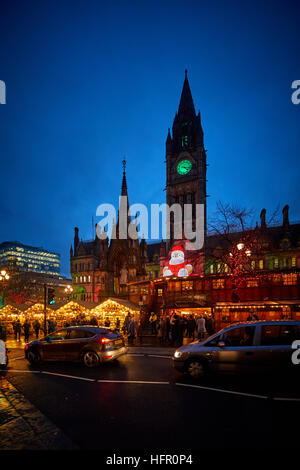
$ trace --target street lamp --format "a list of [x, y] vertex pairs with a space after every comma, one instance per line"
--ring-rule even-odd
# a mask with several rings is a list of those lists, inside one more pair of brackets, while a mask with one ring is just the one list
[[71, 285], [67, 285], [64, 290], [65, 294], [69, 295], [68, 296], [68, 300], [70, 299], [70, 295], [73, 291], [73, 289]]
[[73, 292], [73, 289], [71, 285], [67, 285], [65, 289], [64, 288], [65, 293], [67, 293], [68, 294]]
[[1, 270], [0, 277], [0, 281], [2, 281], [9, 280], [10, 278], [10, 277], [5, 270]]
[[10, 278], [11, 277], [7, 274], [6, 270], [1, 270], [0, 275], [0, 279], [1, 285], [3, 285], [3, 289], [1, 289], [1, 296], [0, 301], [1, 299], [1, 304], [5, 302], [5, 287], [7, 286], [2, 284], [4, 283], [4, 282], [9, 280]]

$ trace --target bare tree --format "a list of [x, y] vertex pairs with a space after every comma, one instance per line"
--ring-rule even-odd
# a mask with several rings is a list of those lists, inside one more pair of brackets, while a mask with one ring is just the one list
[[[266, 211], [264, 209], [261, 213], [261, 225], [254, 226], [254, 210], [218, 201], [215, 213], [208, 222], [208, 237], [206, 245], [206, 252], [205, 261], [207, 270], [212, 265], [216, 266], [217, 273], [228, 273], [232, 278], [233, 300], [238, 300], [237, 288], [241, 287], [246, 277], [257, 278], [258, 273], [255, 269], [254, 263], [263, 253], [267, 236], [266, 229], [265, 215]], [[268, 224], [276, 220], [278, 208], [269, 219]]]

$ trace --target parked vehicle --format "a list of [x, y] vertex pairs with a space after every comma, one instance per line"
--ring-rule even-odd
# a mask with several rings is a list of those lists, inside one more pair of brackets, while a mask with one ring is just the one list
[[0, 369], [6, 368], [8, 364], [8, 350], [4, 341], [0, 339]]
[[257, 321], [236, 324], [227, 327], [203, 341], [191, 343], [181, 347], [175, 351], [173, 358], [175, 369], [187, 373], [194, 378], [198, 378], [209, 372], [272, 372], [296, 370], [297, 366], [292, 363], [292, 342], [300, 339], [300, 321]]
[[45, 361], [70, 361], [77, 362], [81, 361], [88, 367], [93, 367], [97, 366], [101, 363], [113, 360], [127, 353], [127, 349], [125, 346], [123, 336], [109, 329], [92, 326], [74, 326], [55, 331], [41, 339], [30, 342], [25, 347], [25, 358], [32, 364], [36, 364]]

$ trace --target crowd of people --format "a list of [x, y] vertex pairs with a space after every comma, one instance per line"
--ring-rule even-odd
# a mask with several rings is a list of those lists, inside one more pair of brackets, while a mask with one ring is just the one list
[[158, 338], [161, 345], [167, 344], [171, 346], [178, 346], [183, 344], [183, 338], [185, 337], [192, 340], [199, 339], [203, 339], [207, 336], [213, 334], [214, 330], [213, 319], [211, 315], [201, 315], [196, 316], [193, 314], [186, 314], [180, 315], [175, 312], [164, 314], [158, 317], [155, 312], [150, 312], [149, 321], [151, 328], [151, 333], [157, 335]]
[[[39, 333], [44, 334], [45, 329], [37, 318], [32, 324], [27, 318], [22, 325], [19, 318], [12, 322], [12, 326], [14, 334], [15, 339], [20, 342], [22, 333], [23, 331], [25, 342], [28, 342], [31, 334], [34, 334], [37, 340], [41, 334]], [[50, 333], [56, 330], [56, 325], [55, 321], [51, 320], [47, 320], [47, 332]]]
[[[46, 334], [50, 334], [58, 328], [80, 325], [86, 325], [103, 326], [107, 328], [111, 328], [127, 337], [129, 346], [133, 344], [136, 337], [143, 335], [143, 333], [150, 325], [151, 334], [157, 336], [160, 345], [165, 345], [177, 347], [183, 344], [184, 337], [189, 340], [202, 339], [214, 333], [214, 327], [212, 315], [179, 314], [175, 311], [158, 316], [155, 312], [141, 314], [137, 321], [133, 314], [128, 313], [125, 318], [121, 329], [121, 322], [119, 318], [116, 319], [113, 325], [108, 317], [100, 325], [98, 320], [95, 316], [88, 320], [83, 316], [79, 315], [69, 320], [66, 320], [63, 325], [59, 325], [52, 319], [47, 319], [47, 331], [45, 334], [44, 324], [37, 319], [31, 322], [27, 319], [22, 323], [19, 318], [11, 323], [16, 341], [21, 341], [21, 335], [24, 335], [25, 342], [28, 342], [31, 335], [34, 335], [36, 339]], [[0, 332], [2, 337], [6, 336], [4, 326]]]

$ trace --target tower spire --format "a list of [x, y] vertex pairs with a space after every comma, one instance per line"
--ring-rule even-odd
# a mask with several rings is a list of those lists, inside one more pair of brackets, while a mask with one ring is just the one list
[[195, 117], [195, 109], [191, 92], [188, 79], [187, 76], [187, 69], [185, 69], [185, 77], [179, 106], [178, 113], [179, 118], [188, 117], [192, 118]]
[[122, 181], [121, 194], [122, 196], [126, 196], [128, 197], [127, 187], [126, 174], [126, 159], [124, 158], [122, 162], [123, 168], [123, 177]]
[[126, 159], [124, 158], [122, 162], [123, 169], [123, 173], [121, 191], [121, 198], [119, 199], [118, 220], [117, 218], [116, 230], [117, 238], [119, 238], [120, 231], [124, 233], [131, 221], [131, 217], [129, 213], [129, 205], [127, 185], [126, 176]]

